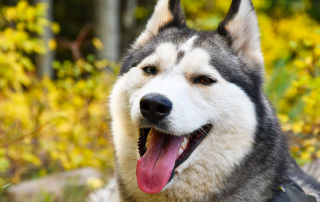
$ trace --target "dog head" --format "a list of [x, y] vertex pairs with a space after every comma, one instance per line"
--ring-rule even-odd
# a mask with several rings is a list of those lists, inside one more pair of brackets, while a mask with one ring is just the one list
[[124, 60], [119, 78], [111, 94], [110, 107], [113, 120], [112, 125], [118, 170], [118, 179], [128, 195], [138, 195], [144, 198], [165, 195], [183, 195], [187, 192], [194, 197], [203, 198], [207, 192], [218, 192], [227, 177], [252, 149], [254, 142], [257, 125], [257, 112], [255, 103], [259, 102], [262, 93], [263, 77], [263, 60], [260, 47], [260, 41], [257, 18], [251, 0], [233, 0], [227, 17], [221, 22], [217, 30], [212, 32], [191, 30], [186, 25], [179, 0], [158, 0], [155, 10], [144, 31], [138, 38]]

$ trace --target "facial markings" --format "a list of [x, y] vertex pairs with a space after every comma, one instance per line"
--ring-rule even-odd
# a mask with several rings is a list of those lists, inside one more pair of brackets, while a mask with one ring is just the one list
[[175, 59], [176, 52], [176, 47], [174, 44], [170, 43], [163, 43], [158, 46], [154, 52], [154, 53], [144, 59], [141, 63], [137, 65], [138, 68], [143, 69], [147, 67], [153, 67], [157, 69], [158, 71], [159, 72], [170, 68], [173, 64]]
[[194, 36], [192, 37], [185, 43], [181, 45], [177, 54], [176, 60], [175, 64], [178, 65], [185, 56], [187, 52], [190, 52], [192, 50], [194, 42], [197, 37], [198, 36]]
[[195, 79], [200, 79], [206, 77], [210, 79], [214, 82], [224, 80], [220, 75], [216, 69], [210, 64], [211, 58], [209, 54], [204, 50], [200, 48], [196, 48], [191, 51], [187, 53], [186, 54], [183, 60], [180, 62], [179, 66], [183, 71], [187, 80], [193, 84]]
[[177, 64], [182, 60], [185, 55], [185, 51], [179, 51], [177, 55], [176, 64]]
[[180, 50], [183, 51], [188, 52], [192, 50], [195, 39], [196, 41], [197, 36], [194, 36], [190, 38], [190, 40], [189, 38], [187, 42], [181, 45]]
[[193, 36], [178, 48], [172, 43], [167, 42], [159, 45], [156, 49], [153, 54], [149, 56], [141, 62], [138, 66], [144, 73], [151, 68], [155, 70], [155, 73], [145, 74], [148, 76], [155, 75], [159, 72], [173, 68], [175, 68], [170, 72], [183, 72], [187, 80], [192, 84], [203, 84], [207, 86], [211, 85], [217, 81], [217, 75], [219, 75], [211, 65], [210, 62], [210, 55], [204, 50], [200, 48], [193, 48], [194, 41], [198, 36]]
[[184, 58], [185, 54], [186, 53], [191, 51], [194, 41], [197, 37], [198, 36], [193, 36], [178, 48], [175, 44], [168, 42], [160, 44], [155, 50], [153, 54], [144, 59], [141, 63], [137, 65], [137, 67], [142, 68], [144, 68], [148, 66], [156, 67], [159, 71], [171, 68], [176, 65]]

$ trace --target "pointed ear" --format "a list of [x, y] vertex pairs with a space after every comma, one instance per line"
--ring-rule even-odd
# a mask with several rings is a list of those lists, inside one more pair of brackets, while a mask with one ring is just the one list
[[232, 50], [240, 57], [244, 58], [248, 62], [247, 66], [250, 68], [256, 67], [257, 65], [262, 66], [263, 64], [263, 56], [261, 51], [260, 42], [260, 36], [257, 17], [251, 0], [232, 0], [231, 7], [226, 17], [219, 25], [218, 29], [218, 33], [223, 36], [227, 37], [231, 45]]
[[174, 26], [179, 27], [186, 26], [185, 18], [184, 17], [182, 12], [180, 0], [158, 0], [156, 7], [152, 16], [149, 20], [146, 28], [143, 32], [134, 43], [134, 47], [139, 47], [144, 45], [157, 35], [161, 28], [169, 26]]

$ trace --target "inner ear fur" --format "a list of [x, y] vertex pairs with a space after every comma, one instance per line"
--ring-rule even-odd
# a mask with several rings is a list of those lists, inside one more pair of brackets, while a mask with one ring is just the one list
[[157, 4], [155, 7], [154, 12], [148, 22], [146, 28], [138, 38], [135, 42], [133, 46], [136, 47], [140, 47], [144, 45], [150, 41], [152, 39], [160, 32], [162, 28], [167, 27], [181, 27], [186, 26], [186, 22], [184, 17], [182, 11], [180, 0], [158, 0]]
[[257, 17], [251, 0], [233, 0], [229, 11], [225, 19], [219, 24], [218, 31], [219, 34], [225, 37], [229, 40], [231, 47], [235, 54], [244, 59], [247, 63], [247, 67], [252, 68], [263, 65], [263, 56], [261, 50], [259, 29]]

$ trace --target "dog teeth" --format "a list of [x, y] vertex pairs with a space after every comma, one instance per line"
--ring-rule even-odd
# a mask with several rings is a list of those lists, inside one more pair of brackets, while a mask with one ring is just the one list
[[189, 138], [184, 137], [184, 139], [180, 147], [181, 148], [184, 150], [184, 148], [185, 150], [188, 145], [189, 143]]
[[190, 139], [189, 141], [189, 138], [184, 137], [183, 142], [182, 142], [180, 147], [179, 150], [178, 155], [181, 155], [187, 147], [189, 143]]

